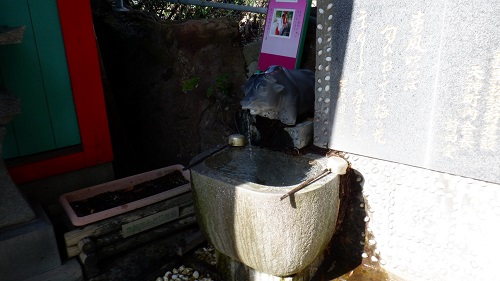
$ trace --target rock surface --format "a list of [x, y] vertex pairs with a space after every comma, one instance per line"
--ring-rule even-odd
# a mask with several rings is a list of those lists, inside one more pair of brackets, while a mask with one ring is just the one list
[[193, 156], [201, 152], [226, 142], [229, 135], [237, 132], [234, 117], [239, 108], [239, 101], [244, 96], [240, 88], [246, 80], [246, 66], [240, 42], [237, 23], [227, 19], [160, 22], [154, 18], [139, 12], [132, 11], [124, 13], [114, 12], [108, 7], [100, 5], [98, 1], [94, 1], [93, 6], [95, 27], [104, 67], [105, 89], [107, 96], [109, 118], [115, 156], [115, 174], [120, 177], [179, 163], [187, 165]]
[[[226, 143], [229, 135], [235, 133], [243, 133], [246, 128], [241, 126], [241, 108], [239, 103], [243, 97], [241, 87], [246, 81], [247, 77], [255, 72], [260, 49], [261, 41], [256, 41], [251, 44], [242, 45], [237, 23], [228, 19], [195, 20], [162, 22], [153, 17], [137, 11], [114, 12], [107, 1], [92, 0], [94, 23], [103, 64], [102, 72], [108, 108], [108, 113], [115, 157], [114, 165], [116, 177], [123, 177], [179, 163], [186, 166], [195, 155]], [[312, 9], [302, 59], [302, 68], [314, 70], [315, 64], [315, 9]], [[271, 136], [269, 143], [275, 138], [275, 126], [260, 126], [268, 128], [260, 133]]]

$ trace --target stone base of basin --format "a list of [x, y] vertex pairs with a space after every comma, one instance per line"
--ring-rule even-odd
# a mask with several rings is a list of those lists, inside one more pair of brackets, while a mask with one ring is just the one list
[[312, 279], [323, 261], [325, 255], [321, 255], [315, 259], [312, 263], [301, 271], [293, 275], [285, 277], [274, 276], [254, 269], [217, 251], [216, 250], [217, 270], [222, 280], [229, 281], [307, 281]]

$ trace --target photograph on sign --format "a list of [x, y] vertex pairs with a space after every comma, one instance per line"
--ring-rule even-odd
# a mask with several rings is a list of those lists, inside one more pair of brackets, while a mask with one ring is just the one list
[[263, 34], [261, 52], [259, 57], [258, 68], [259, 71], [264, 71], [269, 67], [273, 65], [279, 65], [289, 69], [293, 69], [299, 67], [305, 32], [309, 16], [309, 9], [311, 4], [311, 0], [269, 0], [268, 11], [266, 18], [266, 22], [265, 29]]
[[275, 9], [274, 12], [272, 22], [272, 27], [270, 30], [270, 36], [286, 38], [290, 38], [290, 34], [292, 34], [292, 30], [294, 15], [295, 10], [286, 9]]

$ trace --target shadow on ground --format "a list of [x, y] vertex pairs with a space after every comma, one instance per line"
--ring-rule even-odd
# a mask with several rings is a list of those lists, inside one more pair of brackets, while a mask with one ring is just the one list
[[342, 281], [386, 281], [390, 279], [387, 273], [375, 262], [363, 257], [363, 253], [368, 257], [377, 256], [375, 247], [365, 242], [373, 238], [373, 234], [367, 231], [365, 219], [367, 216], [366, 210], [368, 207], [364, 199], [362, 192], [364, 181], [362, 174], [358, 171], [354, 169], [349, 169], [346, 175], [341, 178], [340, 195], [340, 205], [338, 219], [335, 233], [326, 251], [325, 259], [312, 281], [325, 281], [329, 280]]

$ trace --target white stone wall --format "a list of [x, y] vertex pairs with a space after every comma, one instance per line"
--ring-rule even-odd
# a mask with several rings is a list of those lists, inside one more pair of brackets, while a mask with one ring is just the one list
[[375, 245], [377, 255], [376, 259], [364, 254], [369, 263], [377, 262], [390, 273], [398, 276], [402, 280], [454, 280], [500, 280], [500, 275], [496, 267], [500, 253], [500, 246], [496, 242], [500, 228], [500, 186], [495, 184], [371, 158], [349, 154], [348, 159], [354, 168], [363, 175], [363, 196], [364, 202], [360, 201], [360, 206], [367, 209], [367, 232], [374, 234], [374, 239], [366, 242]]

